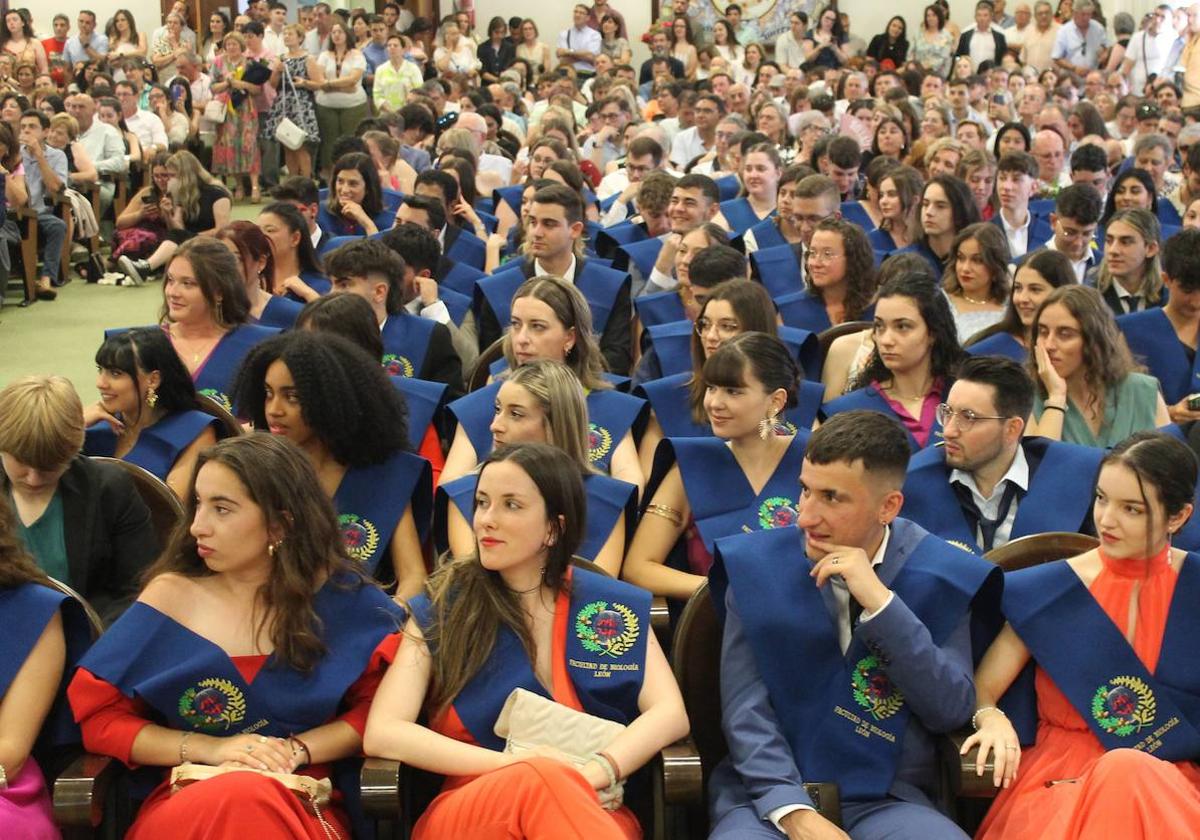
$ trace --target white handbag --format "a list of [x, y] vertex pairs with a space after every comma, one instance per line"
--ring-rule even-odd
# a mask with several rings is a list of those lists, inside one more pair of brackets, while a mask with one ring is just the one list
[[206, 119], [213, 123], [220, 124], [225, 121], [226, 115], [227, 103], [222, 98], [213, 98], [205, 105], [203, 114]]
[[[288, 150], [296, 151], [303, 147], [308, 138], [306, 132], [284, 115], [279, 122], [274, 132], [275, 139]], [[290, 87], [292, 96], [296, 96], [296, 90], [285, 61], [283, 63], [284, 80], [280, 87], [279, 101], [281, 110], [286, 99], [287, 92]]]

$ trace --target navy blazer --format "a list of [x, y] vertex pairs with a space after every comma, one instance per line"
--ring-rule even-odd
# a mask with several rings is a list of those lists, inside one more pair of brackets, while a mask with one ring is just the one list
[[[1031, 211], [1025, 255], [1044, 246], [1053, 236], [1053, 229], [1047, 217]], [[997, 212], [990, 221], [1001, 229], [1007, 237], [1006, 230], [1001, 218], [1001, 213]], [[1010, 254], [1011, 258], [1015, 260], [1022, 258], [1025, 254]]]
[[[936, 787], [938, 767], [933, 732], [948, 732], [964, 724], [974, 711], [975, 699], [969, 614], [960, 622], [941, 647], [935, 646], [923, 622], [896, 596], [887, 606], [868, 621], [858, 623], [851, 632], [882, 660], [889, 662], [889, 677], [896, 682], [913, 713], [905, 729], [896, 774], [888, 793], [893, 798], [933, 807], [925, 791]], [[786, 805], [812, 805], [803, 787], [805, 780], [781, 728], [740, 616], [735, 585], [731, 583], [725, 599], [726, 613], [721, 659], [722, 724], [730, 754], [718, 767], [711, 778], [711, 810], [714, 823], [733, 808], [750, 805], [763, 821], [771, 811]], [[928, 535], [922, 527], [902, 519], [895, 519], [878, 575], [887, 584], [900, 574], [910, 552]], [[831, 585], [821, 590], [832, 622], [837, 615]], [[794, 562], [805, 562], [802, 531], [796, 537]], [[815, 782], [834, 782], [838, 779], [810, 779]]]

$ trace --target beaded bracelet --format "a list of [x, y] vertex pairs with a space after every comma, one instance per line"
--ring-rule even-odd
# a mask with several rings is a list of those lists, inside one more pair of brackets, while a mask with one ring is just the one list
[[195, 733], [192, 731], [185, 731], [182, 736], [179, 747], [180, 764], [188, 763], [188, 756], [187, 741], [190, 736]]
[[1004, 711], [996, 706], [992, 705], [993, 706], [985, 706], [976, 710], [971, 719], [971, 723], [974, 730], [978, 730], [977, 718], [980, 713], [987, 711], [995, 711], [1002, 716], [1008, 718]]

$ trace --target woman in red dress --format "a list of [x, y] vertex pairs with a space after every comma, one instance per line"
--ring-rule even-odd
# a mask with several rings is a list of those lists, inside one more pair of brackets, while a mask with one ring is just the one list
[[[977, 673], [977, 732], [965, 741], [964, 752], [979, 744], [979, 774], [989, 753], [995, 754], [993, 783], [1003, 788], [977, 835], [981, 838], [1169, 838], [1193, 836], [1200, 821], [1200, 737], [1195, 710], [1200, 699], [1194, 653], [1195, 594], [1200, 583], [1200, 557], [1170, 547], [1170, 537], [1191, 516], [1198, 465], [1188, 446], [1165, 434], [1143, 431], [1116, 446], [1102, 464], [1095, 495], [1094, 520], [1102, 545], [1081, 555], [1007, 575], [1004, 602], [1008, 623], [986, 654]], [[1019, 701], [1016, 681], [1032, 658], [1036, 696], [1036, 742], [1022, 752], [1017, 740], [1021, 706], [1005, 704], [1014, 720], [996, 706], [1003, 694]]]

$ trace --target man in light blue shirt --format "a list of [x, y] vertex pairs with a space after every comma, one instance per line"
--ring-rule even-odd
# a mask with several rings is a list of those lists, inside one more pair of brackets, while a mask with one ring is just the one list
[[108, 53], [108, 39], [96, 30], [96, 14], [89, 10], [79, 11], [77, 22], [78, 34], [66, 40], [63, 56], [71, 67], [77, 69], [80, 65], [99, 60]]
[[43, 271], [38, 283], [37, 296], [39, 300], [53, 300], [56, 296], [53, 286], [60, 285], [59, 272], [66, 228], [64, 220], [53, 214], [48, 198], [62, 189], [67, 183], [69, 174], [66, 157], [63, 152], [45, 144], [45, 136], [49, 126], [49, 118], [42, 112], [32, 109], [23, 112], [20, 121], [19, 135], [29, 206], [37, 215], [38, 231], [42, 246]]
[[589, 7], [579, 4], [573, 8], [573, 27], [565, 30], [560, 34], [556, 54], [560, 63], [570, 62], [579, 77], [589, 78], [595, 74], [595, 59], [601, 50], [601, 34], [588, 26], [587, 22], [590, 11]]
[[1074, 7], [1072, 24], [1062, 26], [1058, 33], [1051, 55], [1056, 65], [1062, 69], [1082, 76], [1098, 68], [1101, 53], [1108, 45], [1108, 37], [1103, 26], [1092, 19], [1095, 6], [1090, 0], [1083, 0]]

